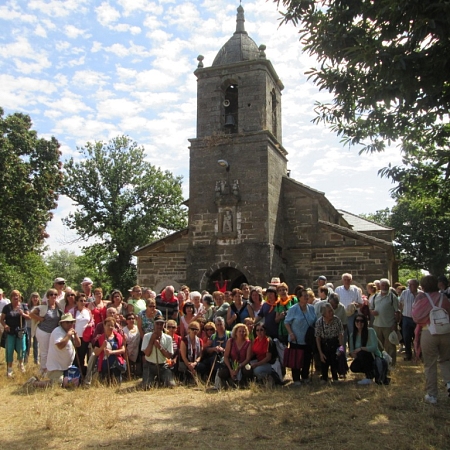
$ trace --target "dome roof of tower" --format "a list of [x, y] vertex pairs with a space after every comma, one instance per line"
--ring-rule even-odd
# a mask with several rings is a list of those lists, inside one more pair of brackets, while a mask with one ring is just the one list
[[212, 66], [224, 65], [244, 61], [259, 59], [260, 52], [255, 42], [250, 38], [245, 30], [244, 25], [245, 20], [243, 7], [240, 5], [237, 10], [236, 30], [232, 37], [231, 37], [219, 51], [214, 60]]

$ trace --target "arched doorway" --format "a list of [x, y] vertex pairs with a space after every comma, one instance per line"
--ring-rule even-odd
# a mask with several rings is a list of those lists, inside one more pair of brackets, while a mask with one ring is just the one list
[[217, 286], [215, 282], [218, 282], [220, 286], [224, 286], [223, 285], [226, 280], [227, 282], [226, 290], [231, 290], [235, 288], [239, 288], [242, 283], [249, 283], [245, 275], [237, 269], [230, 267], [223, 267], [213, 272], [209, 278], [206, 289], [210, 292], [217, 290]]

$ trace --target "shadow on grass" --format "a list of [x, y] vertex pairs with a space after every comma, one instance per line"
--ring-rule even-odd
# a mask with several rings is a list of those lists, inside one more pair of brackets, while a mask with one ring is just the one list
[[251, 385], [249, 389], [220, 391], [206, 390], [201, 387], [156, 388], [146, 391], [139, 390], [139, 382], [129, 382], [117, 387], [93, 387], [72, 392], [52, 389], [47, 391], [16, 389], [12, 393], [18, 401], [25, 400], [31, 404], [37, 414], [34, 422], [30, 425], [30, 416], [25, 417], [26, 423], [17, 422], [17, 432], [3, 433], [2, 447], [6, 449], [41, 448], [156, 448], [160, 449], [221, 448], [293, 448], [306, 445], [309, 449], [369, 449], [378, 448], [415, 449], [447, 448], [450, 437], [450, 412], [445, 398], [440, 398], [437, 408], [423, 403], [421, 367], [405, 366], [393, 373], [393, 380], [390, 386], [358, 386], [351, 378], [328, 387], [317, 383], [297, 388], [287, 386], [270, 389]]

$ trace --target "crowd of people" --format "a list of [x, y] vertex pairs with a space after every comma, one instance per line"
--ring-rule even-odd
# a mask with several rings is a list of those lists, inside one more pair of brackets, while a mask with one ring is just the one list
[[78, 368], [79, 379], [89, 386], [95, 374], [108, 383], [121, 382], [123, 377], [142, 378], [142, 385], [145, 390], [157, 384], [172, 387], [180, 382], [197, 384], [202, 380], [218, 389], [246, 385], [252, 380], [263, 383], [287, 383], [286, 372], [290, 369], [293, 387], [310, 382], [313, 372], [319, 374], [321, 383], [337, 382], [350, 371], [363, 374], [358, 384], [389, 383], [389, 370], [395, 367], [399, 350], [404, 349], [404, 361], [423, 359], [426, 382], [426, 402], [436, 404], [438, 395], [438, 363], [450, 397], [450, 309], [448, 280], [444, 277], [425, 276], [419, 281], [411, 278], [405, 287], [397, 283], [392, 287], [386, 277], [366, 285], [366, 294], [353, 283], [352, 274], [344, 273], [337, 288], [323, 276], [317, 277], [317, 294], [311, 289], [298, 284], [290, 295], [287, 284], [273, 277], [266, 288], [244, 284], [229, 291], [224, 286], [213, 292], [192, 291], [184, 285], [176, 293], [173, 286], [167, 286], [158, 294], [150, 289], [134, 285], [126, 299], [119, 290], [113, 290], [106, 299], [101, 288], [93, 288], [92, 280], [85, 277], [78, 292], [67, 286], [63, 278], [55, 278], [53, 287], [42, 297], [34, 291], [26, 303], [18, 290], [13, 290], [8, 300], [0, 289], [0, 330], [7, 363], [7, 377], [13, 377], [13, 359], [15, 353], [19, 370], [24, 372], [32, 357], [35, 364], [39, 364], [40, 374], [30, 379], [28, 385], [45, 386], [54, 383], [64, 384], [73, 365]]

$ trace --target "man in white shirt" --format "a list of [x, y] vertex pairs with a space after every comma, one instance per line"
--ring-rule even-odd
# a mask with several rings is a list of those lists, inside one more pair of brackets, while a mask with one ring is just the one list
[[75, 356], [75, 347], [81, 346], [81, 341], [75, 330], [75, 320], [71, 313], [63, 315], [59, 322], [59, 326], [53, 330], [50, 336], [46, 367], [47, 367], [47, 375], [50, 381], [39, 381], [34, 377], [30, 378], [26, 384], [38, 387], [45, 387], [51, 384], [56, 383], [62, 386], [64, 377], [64, 372], [71, 366]]
[[339, 301], [341, 305], [343, 305], [346, 310], [352, 304], [355, 308], [355, 312], [351, 315], [347, 317], [347, 342], [352, 332], [353, 334], [354, 319], [362, 303], [361, 290], [356, 286], [351, 284], [352, 282], [352, 274], [348, 273], [344, 273], [342, 276], [342, 282], [343, 284], [335, 289], [335, 293], [339, 295]]
[[411, 361], [412, 357], [412, 343], [414, 339], [414, 333], [416, 325], [412, 317], [412, 306], [418, 293], [419, 281], [416, 279], [410, 279], [408, 282], [408, 288], [403, 291], [399, 300], [399, 306], [402, 313], [402, 335], [405, 348], [405, 361]]
[[163, 315], [157, 314], [154, 319], [154, 324], [155, 328], [153, 332], [147, 333], [143, 337], [141, 350], [144, 352], [143, 377], [143, 387], [145, 389], [154, 384], [154, 379], [168, 387], [174, 387], [175, 383], [172, 372], [165, 360], [173, 357], [173, 342], [171, 337], [163, 332], [165, 321]]

